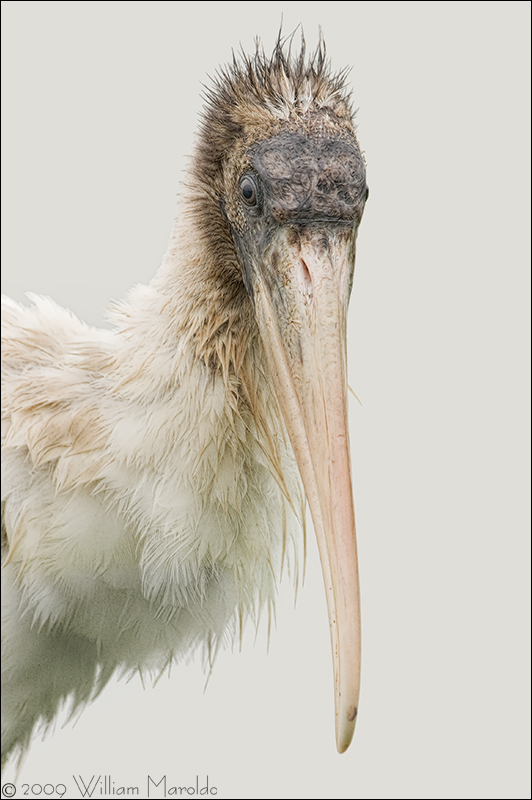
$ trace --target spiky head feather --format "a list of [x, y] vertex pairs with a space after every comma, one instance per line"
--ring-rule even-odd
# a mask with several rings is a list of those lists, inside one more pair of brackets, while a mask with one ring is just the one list
[[293, 53], [293, 35], [284, 39], [279, 35], [271, 56], [266, 55], [261, 42], [257, 40], [254, 54], [248, 55], [242, 52], [233, 55], [233, 62], [219, 71], [212, 85], [205, 90], [206, 104], [202, 117], [194, 161], [194, 174], [208, 187], [224, 190], [220, 183], [224, 164], [240, 159], [253, 143], [260, 139], [267, 139], [285, 129], [308, 131], [323, 131], [324, 135], [355, 137], [351, 94], [346, 82], [347, 71], [332, 72], [326, 53], [325, 43], [321, 37], [315, 51], [308, 56], [305, 41], [302, 35], [299, 52]]

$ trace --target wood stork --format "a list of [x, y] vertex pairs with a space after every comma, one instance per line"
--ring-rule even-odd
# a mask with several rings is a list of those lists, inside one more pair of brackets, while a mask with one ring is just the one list
[[3, 756], [25, 750], [38, 723], [47, 726], [68, 697], [74, 710], [93, 700], [115, 671], [159, 671], [199, 647], [211, 662], [220, 646], [241, 635], [243, 624], [273, 605], [284, 561], [294, 570], [307, 496], [316, 533], [327, 595], [335, 678], [337, 748], [342, 753], [352, 740], [358, 704], [360, 660], [359, 587], [347, 424], [346, 375], [346, 316], [353, 278], [356, 236], [367, 196], [364, 160], [357, 142], [345, 73], [331, 73], [323, 43], [307, 58], [304, 41], [296, 55], [280, 36], [270, 58], [258, 43], [253, 56], [239, 55], [219, 74], [210, 89], [168, 248], [159, 271], [148, 286], [138, 286], [109, 312], [113, 330], [91, 328], [48, 299], [31, 295], [33, 308], [4, 300], [4, 354], [2, 535], [4, 551]]

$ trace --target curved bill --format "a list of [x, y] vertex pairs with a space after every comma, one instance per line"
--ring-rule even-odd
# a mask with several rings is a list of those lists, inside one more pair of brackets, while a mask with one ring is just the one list
[[360, 672], [360, 607], [355, 522], [351, 478], [347, 415], [346, 342], [346, 318], [354, 261], [354, 235], [352, 226], [331, 222], [326, 225], [316, 222], [311, 224], [292, 224], [278, 229], [259, 269], [255, 270], [253, 290], [256, 314], [277, 394], [303, 482], [316, 532], [326, 590], [334, 667], [337, 748], [340, 753], [347, 749], [353, 736], [358, 707]]

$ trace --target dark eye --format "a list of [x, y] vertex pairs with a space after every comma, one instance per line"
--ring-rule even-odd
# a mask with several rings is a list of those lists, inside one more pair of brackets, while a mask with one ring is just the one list
[[255, 183], [250, 177], [247, 176], [242, 179], [240, 183], [240, 187], [241, 195], [243, 200], [247, 205], [252, 206], [256, 205], [257, 201], [257, 191]]
[[370, 187], [366, 186], [365, 193], [365, 201], [367, 201], [369, 196], [369, 188]]

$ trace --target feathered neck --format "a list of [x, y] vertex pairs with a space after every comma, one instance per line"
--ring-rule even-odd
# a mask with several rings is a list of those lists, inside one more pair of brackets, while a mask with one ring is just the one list
[[[136, 286], [123, 301], [113, 304], [110, 311], [110, 320], [117, 328], [125, 347], [116, 373], [119, 383], [134, 392], [134, 377], [131, 373], [140, 361], [150, 375], [153, 391], [173, 386], [182, 362], [203, 365], [212, 376], [221, 375], [226, 385], [239, 381], [248, 382], [252, 353], [254, 364], [261, 346], [252, 306], [244, 286], [234, 247], [218, 207], [186, 186], [178, 208], [168, 248], [160, 268], [148, 286]], [[258, 364], [263, 363], [259, 355]]]
[[[198, 527], [187, 537], [186, 558], [180, 548], [177, 560], [197, 575], [206, 563], [216, 562], [212, 550], [229, 565], [234, 561], [239, 619], [258, 618], [265, 603], [272, 603], [289, 542], [293, 544], [304, 520], [304, 502], [299, 477], [269, 374], [251, 301], [247, 295], [234, 249], [222, 236], [215, 239], [202, 224], [204, 199], [186, 188], [180, 203], [168, 249], [158, 273], [149, 285], [136, 287], [125, 302], [116, 305], [112, 315], [122, 341], [115, 373], [115, 391], [130, 398], [146, 423], [142, 446], [124, 439], [119, 445], [125, 461], [137, 463], [139, 451], [152, 471], [167, 481], [173, 450], [179, 454], [175, 480], [192, 492], [194, 511], [187, 511]], [[184, 582], [182, 573], [176, 582], [166, 575], [168, 540], [151, 531], [144, 543], [142, 567], [145, 594], [163, 607], [178, 601], [170, 593]], [[204, 530], [203, 518], [215, 512], [206, 509], [217, 509], [216, 521]], [[297, 558], [289, 557], [289, 567], [297, 585]], [[165, 436], [153, 436], [155, 424], [159, 426], [164, 416]], [[240, 588], [255, 584], [256, 592], [239, 594]], [[266, 512], [260, 511], [266, 498]], [[184, 547], [176, 538], [176, 547]]]

